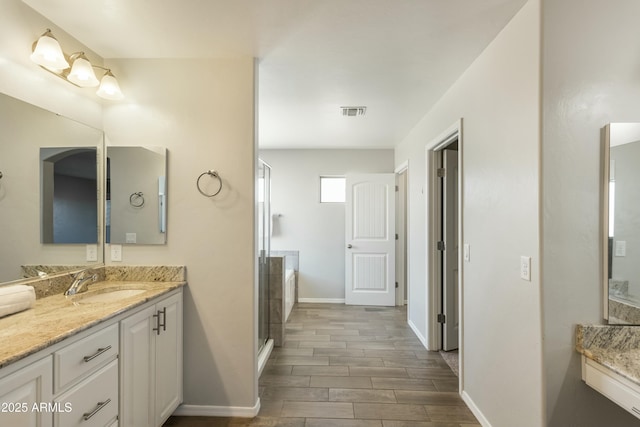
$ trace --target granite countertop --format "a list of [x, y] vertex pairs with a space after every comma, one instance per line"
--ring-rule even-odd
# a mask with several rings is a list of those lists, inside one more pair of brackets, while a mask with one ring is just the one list
[[597, 362], [636, 384], [640, 385], [640, 327], [634, 326], [590, 325], [578, 325], [576, 329], [576, 350], [588, 358]]
[[148, 282], [144, 281], [112, 281], [100, 281], [88, 286], [88, 293], [98, 293], [113, 289], [144, 289], [143, 293], [109, 302], [83, 303], [81, 298], [89, 294], [83, 293], [70, 297], [58, 294], [37, 299], [34, 308], [5, 317], [0, 320], [0, 368], [4, 367], [89, 328], [180, 287], [186, 285], [185, 281]]

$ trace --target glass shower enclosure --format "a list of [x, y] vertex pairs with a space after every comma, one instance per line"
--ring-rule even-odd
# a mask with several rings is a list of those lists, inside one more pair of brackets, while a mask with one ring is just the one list
[[260, 353], [266, 344], [269, 338], [270, 321], [269, 316], [270, 295], [269, 288], [269, 268], [271, 225], [270, 191], [271, 189], [271, 167], [259, 159], [258, 162], [258, 189], [257, 193], [258, 201], [258, 283], [258, 353]]

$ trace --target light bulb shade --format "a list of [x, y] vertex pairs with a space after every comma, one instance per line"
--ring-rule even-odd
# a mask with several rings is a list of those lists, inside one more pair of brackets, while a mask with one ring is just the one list
[[90, 62], [81, 53], [73, 62], [71, 69], [67, 78], [69, 81], [81, 87], [94, 87], [99, 85], [99, 82], [96, 77]]
[[120, 100], [124, 98], [118, 83], [116, 79], [111, 72], [108, 71], [101, 79], [100, 86], [97, 92], [96, 92], [99, 97], [110, 100]]
[[48, 31], [39, 38], [33, 51], [30, 57], [32, 61], [41, 66], [56, 70], [63, 70], [69, 68], [69, 64], [66, 60], [58, 41], [49, 34], [52, 34]]

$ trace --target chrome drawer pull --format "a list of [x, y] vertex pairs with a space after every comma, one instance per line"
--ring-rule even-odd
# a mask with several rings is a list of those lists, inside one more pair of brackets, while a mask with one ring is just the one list
[[157, 332], [157, 335], [160, 335], [160, 326], [161, 326], [159, 317], [160, 315], [160, 311], [157, 311], [156, 314], [153, 315], [154, 318], [156, 318], [156, 328], [155, 326], [152, 330]]
[[161, 324], [159, 324], [159, 328], [161, 326], [163, 329], [163, 331], [166, 331], [166, 307], [162, 308], [164, 309], [158, 311], [159, 315], [161, 313], [163, 316], [163, 320]]
[[112, 347], [111, 345], [107, 345], [109, 346], [103, 348], [99, 348], [96, 353], [90, 356], [84, 356], [83, 360], [86, 362], [88, 362], [99, 356], [104, 353], [111, 349]]
[[87, 413], [83, 414], [83, 419], [86, 421], [93, 417], [94, 415], [106, 406], [106, 405], [110, 403], [111, 399], [107, 399], [106, 401], [102, 402], [98, 402], [97, 406], [94, 410], [89, 413]]
[[[156, 327], [151, 330], [158, 332], [157, 333], [157, 335], [160, 335], [160, 329], [161, 327], [163, 331], [166, 331], [166, 307], [162, 309], [164, 310], [157, 310], [156, 314], [153, 315], [154, 318], [156, 318]], [[162, 323], [160, 320], [160, 316], [162, 313], [163, 319]]]

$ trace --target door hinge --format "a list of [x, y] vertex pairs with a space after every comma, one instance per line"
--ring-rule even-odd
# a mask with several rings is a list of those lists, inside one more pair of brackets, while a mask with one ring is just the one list
[[443, 241], [438, 241], [437, 244], [437, 250], [440, 251], [444, 251], [445, 249], [445, 242]]
[[437, 322], [440, 323], [445, 323], [445, 315], [443, 314], [438, 314], [437, 318]]
[[399, 286], [398, 282], [395, 282], [395, 288], [398, 288]]
[[446, 169], [444, 168], [438, 168], [437, 171], [437, 177], [445, 177], [446, 175]]
[[396, 232], [395, 236], [395, 240], [399, 240], [399, 236]]
[[396, 185], [395, 187], [395, 191], [398, 192], [399, 190], [399, 186]]

